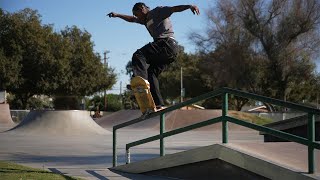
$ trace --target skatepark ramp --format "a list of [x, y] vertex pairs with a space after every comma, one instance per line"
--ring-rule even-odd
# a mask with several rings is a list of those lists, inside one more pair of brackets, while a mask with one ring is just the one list
[[[171, 130], [194, 124], [211, 118], [221, 116], [222, 112], [221, 110], [213, 109], [194, 109], [188, 110], [178, 109], [166, 114], [166, 118], [165, 129], [167, 130]], [[121, 110], [95, 120], [102, 128], [110, 129], [114, 126], [127, 122], [133, 119], [139, 118], [142, 115], [140, 110]], [[160, 125], [159, 118], [161, 117], [157, 116], [147, 120], [127, 127], [129, 129], [141, 129], [152, 130], [159, 129]], [[194, 130], [200, 131], [204, 131], [221, 130], [221, 123], [211, 125]], [[229, 130], [235, 131], [252, 130], [236, 124], [229, 124]]]
[[10, 111], [9, 104], [0, 104], [0, 126], [3, 127], [1, 126], [9, 127], [13, 127], [15, 124], [12, 119], [10, 113]]
[[[144, 119], [140, 118], [137, 118], [130, 121], [119, 124], [113, 127], [113, 167], [116, 171], [117, 167], [117, 130], [131, 125], [145, 121], [156, 116], [160, 116], [160, 121], [159, 134], [126, 144], [126, 154], [127, 164], [130, 164], [130, 148], [154, 141], [160, 140], [160, 159], [169, 157], [169, 155], [165, 155], [165, 138], [185, 132], [221, 122], [222, 122], [222, 145], [228, 146], [228, 123], [232, 123], [262, 132], [300, 144], [307, 148], [307, 169], [305, 173], [309, 173], [310, 177], [316, 172], [315, 166], [317, 161], [315, 157], [316, 151], [320, 150], [320, 143], [315, 141], [315, 115], [320, 115], [320, 110], [310, 107], [271, 98], [228, 88], [222, 88], [217, 90], [216, 90], [176, 105], [172, 106], [160, 111], [151, 114]], [[306, 138], [301, 137], [277, 130], [248, 122], [232, 117], [228, 115], [228, 99], [229, 95], [232, 95], [245, 98], [272, 104], [301, 111], [308, 114], [308, 137]], [[222, 108], [222, 112], [221, 116], [213, 118], [177, 129], [166, 131], [165, 126], [166, 113], [168, 113], [194, 103], [213, 97], [221, 97], [223, 101]], [[231, 165], [242, 168], [250, 172], [266, 178], [277, 179], [283, 179], [282, 174], [276, 177], [260, 173], [260, 171], [254, 171], [246, 166], [241, 166], [232, 162]], [[219, 159], [226, 162], [212, 162], [220, 164], [230, 163], [224, 159]], [[232, 158], [240, 158], [243, 156], [237, 156], [237, 154], [233, 154]], [[188, 162], [187, 164], [198, 162], [202, 162], [204, 160], [198, 160], [194, 162]], [[191, 156], [184, 156], [188, 159], [198, 155]], [[243, 157], [241, 162], [247, 162]], [[222, 154], [227, 150], [223, 150], [219, 153]], [[159, 162], [154, 164], [158, 165], [163, 163]], [[215, 156], [214, 160], [221, 156]], [[291, 170], [297, 173], [304, 173], [296, 171]], [[214, 151], [210, 151], [210, 153], [214, 153]], [[276, 176], [276, 173], [271, 174]]]
[[[98, 124], [102, 127], [108, 129], [108, 128], [112, 129], [113, 126], [127, 122], [133, 119], [139, 118], [142, 115], [140, 110], [121, 110], [108, 115], [103, 117], [96, 120], [97, 124]], [[157, 125], [159, 117], [153, 117], [147, 121], [141, 122], [141, 123], [130, 126], [127, 128], [142, 129], [154, 129]]]
[[112, 133], [104, 129], [95, 122], [89, 115], [87, 111], [71, 110], [65, 110], [67, 111], [59, 110], [34, 110], [29, 112], [27, 116], [23, 119], [21, 123], [12, 129], [6, 132], [9, 133], [15, 133], [31, 135], [44, 135], [67, 136], [71, 136], [75, 135], [79, 136], [96, 135], [101, 135], [110, 134]]
[[0, 124], [3, 125], [13, 125], [15, 124], [12, 119], [10, 113], [10, 111], [9, 104], [0, 104]]

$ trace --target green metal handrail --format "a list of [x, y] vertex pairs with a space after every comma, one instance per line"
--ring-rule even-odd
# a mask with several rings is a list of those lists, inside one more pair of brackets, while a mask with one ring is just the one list
[[[144, 121], [156, 116], [160, 116], [160, 134], [126, 144], [127, 163], [130, 163], [130, 148], [136, 146], [150, 142], [160, 140], [160, 156], [165, 156], [164, 142], [164, 138], [174, 135], [220, 122], [222, 122], [222, 143], [228, 143], [228, 122], [234, 123], [242, 126], [270, 134], [277, 137], [308, 146], [308, 173], [315, 173], [315, 149], [320, 149], [320, 143], [315, 141], [315, 115], [320, 115], [320, 110], [314, 108], [301, 105], [294, 103], [284, 101], [263, 96], [245, 92], [228, 88], [222, 88], [217, 90], [216, 90], [176, 105], [167, 108], [161, 111], [152, 114], [145, 119], [139, 118], [117, 125], [113, 127], [113, 167], [117, 166], [117, 146], [116, 131], [121, 128]], [[260, 101], [298, 110], [308, 113], [308, 138], [304, 138], [281, 131], [258, 125], [244, 121], [228, 116], [228, 93], [237, 96]], [[170, 132], [165, 132], [165, 113], [169, 112], [205, 99], [216, 97], [222, 95], [223, 106], [222, 107], [222, 116], [204, 121], [184, 127], [169, 131]]]

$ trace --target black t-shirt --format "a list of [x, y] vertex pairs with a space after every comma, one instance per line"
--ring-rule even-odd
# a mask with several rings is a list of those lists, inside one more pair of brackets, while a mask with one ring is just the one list
[[170, 9], [170, 7], [164, 6], [165, 7], [160, 6], [162, 7], [157, 7], [148, 12], [147, 17], [145, 22], [142, 22], [138, 21], [138, 23], [145, 25], [151, 36], [155, 39], [162, 38], [166, 38], [173, 37], [174, 31], [173, 33], [173, 28], [171, 22], [169, 18], [170, 17], [172, 13]]

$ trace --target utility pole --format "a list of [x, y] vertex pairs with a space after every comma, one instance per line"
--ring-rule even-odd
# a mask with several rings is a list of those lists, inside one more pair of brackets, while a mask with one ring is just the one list
[[124, 98], [122, 94], [122, 81], [120, 81], [120, 92], [119, 96], [120, 94], [120, 99], [122, 107], [124, 107], [124, 99], [123, 101]]
[[[104, 56], [104, 66], [106, 70], [108, 67], [107, 61], [108, 57], [107, 59], [107, 54], [111, 52], [107, 50], [103, 52]], [[107, 101], [106, 88], [104, 91], [104, 111], [107, 111]]]
[[181, 83], [181, 97], [180, 102], [182, 103], [183, 102], [183, 98], [185, 95], [185, 89], [183, 87], [183, 70], [181, 66], [181, 75], [180, 79]]
[[7, 97], [6, 90], [4, 90], [4, 104], [7, 104]]
[[105, 51], [104, 51], [103, 55], [104, 53], [104, 64], [105, 68], [109, 68], [108, 67], [107, 59], [110, 59], [107, 57], [107, 53], [108, 54], [111, 52], [107, 50]]
[[319, 99], [319, 92], [317, 92], [317, 108], [320, 109], [320, 107], [319, 104], [320, 106]]

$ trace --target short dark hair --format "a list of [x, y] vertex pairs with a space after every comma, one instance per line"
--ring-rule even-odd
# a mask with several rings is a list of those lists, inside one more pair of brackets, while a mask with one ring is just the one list
[[150, 8], [144, 4], [146, 3], [140, 2], [139, 2], [135, 4], [132, 9], [133, 12], [138, 10], [143, 7], [146, 7], [148, 9]]

